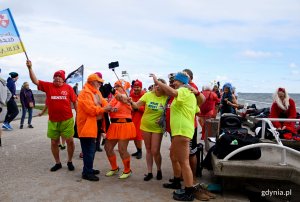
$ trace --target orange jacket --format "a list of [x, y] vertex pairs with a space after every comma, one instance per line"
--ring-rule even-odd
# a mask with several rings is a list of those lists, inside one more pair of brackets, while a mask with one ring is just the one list
[[[83, 89], [80, 93], [78, 97], [77, 115], [76, 119], [77, 123], [78, 138], [96, 138], [97, 136], [97, 117], [98, 115], [102, 115], [104, 112], [103, 106], [104, 107], [108, 105], [107, 101], [103, 98], [99, 90], [95, 89], [94, 87], [87, 83], [86, 82]], [[97, 106], [95, 102], [95, 95], [97, 95], [97, 93], [100, 98], [101, 104], [101, 106]]]

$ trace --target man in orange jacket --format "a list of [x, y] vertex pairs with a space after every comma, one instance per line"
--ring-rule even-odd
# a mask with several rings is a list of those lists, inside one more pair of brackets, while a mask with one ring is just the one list
[[103, 97], [98, 89], [104, 81], [95, 74], [91, 74], [88, 78], [86, 83], [83, 89], [80, 93], [78, 97], [77, 118], [76, 117], [77, 125], [78, 137], [79, 137], [83, 154], [83, 162], [84, 164], [82, 174], [82, 178], [91, 181], [99, 181], [99, 177], [95, 176], [101, 172], [93, 169], [93, 164], [95, 155], [96, 145], [96, 141], [98, 130], [97, 125], [97, 121], [103, 118], [104, 112], [110, 111], [111, 107]]

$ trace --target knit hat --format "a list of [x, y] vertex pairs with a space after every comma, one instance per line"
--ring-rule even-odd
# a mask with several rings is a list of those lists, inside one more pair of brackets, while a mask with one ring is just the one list
[[189, 76], [188, 75], [181, 72], [178, 72], [175, 76], [174, 80], [175, 80], [179, 81], [184, 84], [188, 84], [189, 80]]
[[58, 77], [56, 76], [63, 78], [61, 79], [65, 80], [65, 71], [64, 70], [60, 70], [56, 72], [55, 72], [53, 77]]
[[10, 78], [14, 78], [18, 77], [18, 73], [14, 72], [10, 72], [9, 75], [12, 77]]
[[137, 81], [136, 79], [133, 85], [133, 86], [137, 86], [141, 88], [142, 88], [142, 82], [137, 79]]
[[102, 73], [98, 72], [95, 72], [95, 73], [98, 77], [102, 79]]
[[96, 73], [94, 74], [89, 75], [87, 81], [89, 82], [93, 81], [97, 81], [103, 83], [105, 82], [103, 81], [105, 80], [101, 79]]

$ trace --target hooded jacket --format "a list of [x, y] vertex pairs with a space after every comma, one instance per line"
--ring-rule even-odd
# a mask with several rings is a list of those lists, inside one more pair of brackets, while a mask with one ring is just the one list
[[[104, 107], [108, 105], [107, 101], [103, 98], [99, 90], [95, 89], [93, 86], [88, 83], [86, 83], [83, 89], [80, 93], [78, 97], [77, 115], [76, 119], [77, 123], [78, 138], [97, 138], [97, 116], [101, 115], [105, 112], [103, 108]], [[95, 96], [99, 96], [101, 104], [101, 106], [97, 106], [95, 102]]]

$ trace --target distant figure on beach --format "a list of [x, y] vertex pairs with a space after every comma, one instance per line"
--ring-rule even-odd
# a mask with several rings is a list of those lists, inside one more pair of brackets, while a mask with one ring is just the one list
[[37, 85], [38, 89], [46, 93], [46, 96], [49, 116], [47, 136], [51, 139], [51, 150], [56, 163], [50, 170], [52, 172], [56, 171], [62, 167], [59, 154], [59, 149], [60, 135], [66, 138], [67, 147], [68, 155], [68, 160], [67, 165], [69, 170], [73, 171], [75, 168], [72, 162], [72, 158], [74, 153], [75, 147], [73, 139], [74, 131], [74, 122], [72, 110], [71, 103], [73, 103], [74, 109], [77, 110], [77, 97], [73, 90], [71, 86], [65, 83], [65, 72], [62, 70], [55, 72], [53, 76], [53, 82], [49, 82], [38, 80], [33, 70], [31, 61], [27, 60], [26, 64], [28, 68], [30, 77], [32, 82]]
[[73, 89], [76, 95], [78, 96], [78, 83], [76, 83], [73, 87]]
[[93, 168], [94, 159], [96, 150], [96, 139], [102, 124], [104, 112], [108, 112], [111, 108], [106, 101], [102, 96], [99, 90], [100, 87], [104, 81], [96, 74], [92, 74], [88, 76], [87, 82], [84, 86], [78, 97], [78, 103], [77, 116], [76, 118], [78, 135], [80, 142], [83, 155], [83, 165], [82, 178], [86, 180], [93, 181], [99, 181], [99, 177], [97, 175], [101, 172]]
[[220, 111], [221, 115], [225, 113], [231, 113], [236, 114], [236, 109], [238, 106], [238, 104], [234, 94], [233, 95], [232, 85], [230, 83], [226, 83], [223, 85], [222, 92], [223, 92], [222, 95], [220, 107]]
[[[295, 119], [296, 117], [296, 105], [293, 99], [289, 97], [289, 95], [286, 90], [286, 89], [281, 87], [276, 90], [276, 91], [273, 96], [273, 102], [271, 107], [270, 118], [282, 118]], [[274, 126], [280, 133], [282, 138], [287, 139], [292, 139], [293, 134], [297, 133], [295, 126], [295, 122], [288, 122], [272, 121], [272, 122]]]
[[[8, 89], [6, 85], [6, 81], [0, 77], [0, 114], [1, 114], [3, 106], [6, 105], [6, 104], [10, 98], [11, 97], [11, 93]], [[2, 130], [0, 130], [0, 146], [2, 146], [1, 138], [2, 132]], [[1, 67], [0, 69], [0, 74], [1, 72]]]
[[7, 113], [4, 120], [2, 128], [8, 130], [13, 130], [13, 129], [10, 124], [10, 122], [14, 120], [14, 119], [18, 114], [19, 112], [18, 107], [15, 100], [19, 98], [17, 97], [16, 92], [16, 85], [15, 83], [18, 79], [18, 73], [14, 72], [10, 72], [9, 74], [10, 76], [7, 80], [7, 87], [10, 91], [12, 95], [8, 102], [7, 103]]
[[26, 112], [28, 112], [28, 128], [33, 128], [32, 123], [31, 125], [32, 119], [32, 115], [33, 109], [35, 105], [35, 102], [34, 97], [32, 91], [29, 87], [29, 83], [28, 82], [24, 82], [21, 89], [20, 94], [20, 100], [22, 107], [22, 115], [20, 123], [20, 129], [23, 129], [24, 121], [26, 116]]

